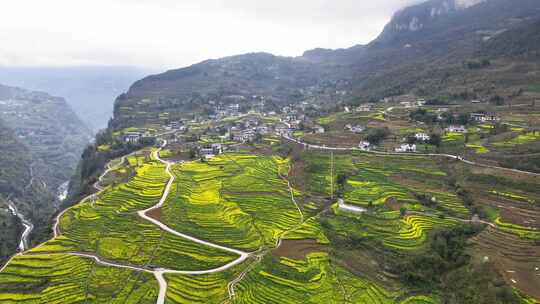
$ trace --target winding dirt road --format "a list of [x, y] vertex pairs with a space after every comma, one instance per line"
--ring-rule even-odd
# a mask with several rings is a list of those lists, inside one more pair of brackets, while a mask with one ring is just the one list
[[[167, 282], [165, 278], [165, 274], [201, 275], [225, 271], [245, 261], [252, 254], [216, 244], [190, 236], [174, 230], [161, 222], [148, 216], [147, 213], [153, 210], [161, 208], [165, 203], [175, 179], [170, 169], [174, 163], [166, 161], [160, 158], [159, 151], [168, 144], [165, 140], [162, 147], [154, 152], [154, 158], [166, 165], [166, 172], [169, 176], [168, 182], [158, 203], [153, 207], [137, 212], [140, 217], [154, 224], [164, 231], [175, 235], [199, 244], [225, 251], [239, 255], [238, 258], [222, 266], [212, 269], [188, 271], [161, 268], [153, 269], [127, 265], [102, 260], [98, 255], [80, 252], [65, 252], [63, 253], [91, 259], [100, 265], [133, 270], [134, 271], [150, 273], [154, 275], [159, 285], [159, 290], [157, 304], [165, 304], [167, 289]], [[82, 201], [89, 199], [97, 195], [105, 189], [101, 184], [104, 177], [114, 168], [109, 164], [106, 169], [93, 186], [99, 191], [86, 197]], [[71, 208], [67, 208], [56, 216], [53, 228], [54, 238], [61, 235], [59, 224], [61, 217]], [[125, 156], [121, 160], [122, 164], [125, 160]]]

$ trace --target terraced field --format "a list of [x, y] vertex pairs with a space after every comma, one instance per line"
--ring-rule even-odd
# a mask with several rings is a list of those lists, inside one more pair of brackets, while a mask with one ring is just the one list
[[[426, 157], [399, 156], [383, 157], [364, 154], [336, 155], [333, 161], [328, 154], [308, 152], [303, 156], [306, 191], [302, 193], [289, 183], [290, 159], [238, 152], [221, 155], [210, 160], [173, 164], [162, 162], [156, 152], [128, 156], [125, 163], [114, 162], [115, 168], [109, 172], [125, 177], [134, 174], [126, 183], [109, 177], [105, 190], [62, 213], [59, 223], [59, 236], [13, 259], [0, 274], [0, 303], [216, 303], [375, 303], [432, 304], [441, 303], [438, 293], [429, 291], [408, 293], [400, 281], [367, 256], [346, 254], [357, 252], [366, 244], [397, 257], [426, 251], [431, 232], [459, 226], [472, 217], [461, 198], [447, 187], [449, 177], [445, 165]], [[480, 252], [495, 246], [503, 239], [516, 240], [516, 249], [529, 248], [532, 241], [507, 232], [523, 232], [523, 227], [500, 220], [498, 229], [489, 229], [485, 238], [478, 237], [473, 240]], [[346, 175], [343, 197], [347, 203], [364, 207], [366, 212], [358, 213], [342, 210], [329, 197], [332, 190], [338, 189], [337, 180], [339, 175]], [[520, 253], [505, 251], [494, 257], [504, 269]], [[503, 190], [525, 204], [532, 204], [528, 195]], [[530, 267], [536, 261], [528, 259], [515, 267]], [[517, 284], [518, 288], [534, 296], [530, 286]], [[506, 277], [509, 282], [516, 278], [520, 281], [531, 273]], [[230, 264], [238, 259], [238, 250], [245, 252], [239, 264]], [[305, 197], [307, 203], [299, 207], [296, 201]], [[538, 252], [526, 252], [527, 257], [538, 256]], [[140, 210], [149, 210], [144, 218]], [[368, 260], [356, 261], [359, 256]], [[504, 196], [498, 192], [490, 195]]]
[[170, 196], [162, 209], [161, 216], [164, 222], [174, 228], [203, 239], [210, 239], [219, 244], [254, 252], [262, 246], [274, 246], [279, 235], [298, 224], [300, 220], [300, 213], [291, 201], [287, 182], [279, 176], [287, 173], [287, 161], [279, 158], [256, 156], [244, 154], [227, 154], [203, 163], [197, 162], [178, 165], [173, 169], [178, 181], [174, 185]]
[[53, 304], [76, 303], [109, 303], [110, 299], [114, 299], [120, 303], [155, 303], [157, 288], [157, 283], [152, 275], [147, 273], [140, 273], [129, 270], [96, 265], [92, 260], [72, 255], [60, 254], [29, 254], [16, 257], [0, 275], [0, 303], [9, 304], [13, 303], [38, 304], [46, 303]]
[[[295, 260], [287, 258], [267, 258], [258, 266], [239, 284], [237, 294], [236, 303], [347, 303], [399, 303], [398, 297], [400, 293], [396, 291], [385, 290], [379, 286], [352, 274], [346, 270], [336, 265], [332, 265], [327, 253], [316, 252], [308, 255], [305, 260]], [[400, 303], [437, 303], [439, 302], [429, 297], [415, 297], [406, 300]]]
[[[156, 266], [175, 269], [181, 264], [184, 270], [195, 270], [203, 268], [213, 268], [224, 264], [233, 260], [236, 256], [203, 246], [173, 235], [164, 233], [157, 226], [142, 220], [135, 211], [143, 210], [155, 205], [160, 198], [165, 184], [168, 179], [164, 169], [164, 165], [156, 161], [150, 161], [138, 166], [137, 175], [127, 183], [114, 188], [108, 188], [94, 200], [90, 199], [68, 210], [61, 218], [59, 227], [62, 235], [36, 248], [32, 249], [31, 253], [48, 252], [77, 252], [94, 253], [106, 260], [121, 263], [138, 266]], [[135, 163], [133, 158], [129, 158], [131, 165]]]
[[[395, 157], [380, 157], [363, 154], [357, 154], [352, 156], [336, 156], [334, 162], [336, 179], [338, 174], [344, 174], [348, 176], [344, 196], [345, 202], [367, 208], [372, 208], [371, 212], [359, 215], [333, 208], [335, 216], [329, 218], [329, 223], [333, 230], [342, 235], [364, 238], [373, 238], [379, 240], [390, 249], [397, 250], [414, 250], [421, 249], [425, 243], [429, 231], [456, 226], [460, 223], [456, 220], [445, 218], [448, 214], [465, 219], [470, 219], [470, 213], [461, 200], [454, 193], [444, 190], [441, 185], [447, 174], [441, 170], [434, 161], [428, 158], [407, 156]], [[330, 158], [327, 154], [307, 157], [310, 166], [308, 170], [312, 176], [311, 186], [328, 191], [330, 187], [321, 187], [322, 183], [330, 184]], [[400, 207], [414, 212], [405, 216], [400, 215]], [[419, 202], [418, 193], [428, 198], [429, 202]]]

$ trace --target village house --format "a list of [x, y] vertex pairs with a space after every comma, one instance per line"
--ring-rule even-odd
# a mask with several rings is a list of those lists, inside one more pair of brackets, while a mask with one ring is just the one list
[[360, 150], [365, 151], [370, 151], [371, 147], [371, 144], [367, 141], [361, 141], [358, 146]]
[[292, 120], [294, 121], [290, 121], [289, 124], [290, 128], [294, 129], [298, 129], [300, 127], [301, 121], [297, 120]]
[[178, 130], [182, 127], [184, 127], [184, 123], [181, 121], [174, 121], [169, 123], [169, 127], [174, 130]]
[[213, 150], [215, 154], [222, 154], [226, 149], [227, 151], [227, 146], [219, 143], [215, 143], [211, 145], [211, 147]]
[[351, 132], [356, 133], [360, 133], [364, 131], [365, 129], [365, 127], [358, 125], [354, 126], [353, 125], [350, 129]]
[[370, 104], [363, 104], [365, 105], [361, 105], [356, 108], [356, 111], [359, 112], [370, 112], [372, 107], [371, 106]]
[[314, 128], [314, 132], [317, 134], [321, 134], [325, 133], [325, 131], [324, 127], [320, 126], [315, 126]]
[[416, 139], [420, 141], [425, 142], [430, 140], [430, 136], [425, 133], [416, 133], [415, 136]]
[[277, 135], [282, 136], [290, 136], [292, 134], [293, 130], [287, 127], [277, 127], [276, 130]]
[[467, 131], [466, 127], [462, 125], [452, 125], [445, 129], [449, 132], [453, 132], [466, 133]]
[[415, 152], [417, 151], [417, 147], [416, 144], [402, 144], [400, 147], [395, 149], [395, 152]]
[[483, 113], [472, 113], [471, 115], [471, 119], [477, 122], [489, 122], [500, 121], [500, 118], [496, 116]]
[[404, 107], [405, 108], [411, 108], [415, 106], [415, 103], [407, 101], [403, 101], [405, 102], [400, 102], [400, 105]]
[[122, 139], [124, 142], [133, 144], [137, 144], [145, 134], [142, 132], [136, 131], [132, 131], [130, 132], [125, 132], [127, 133], [123, 134]]

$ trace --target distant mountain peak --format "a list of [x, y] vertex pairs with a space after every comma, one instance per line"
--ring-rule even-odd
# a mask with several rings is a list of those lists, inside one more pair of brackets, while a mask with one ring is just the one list
[[385, 28], [383, 32], [378, 39], [378, 41], [387, 41], [400, 36], [402, 34], [413, 33], [430, 27], [432, 24], [437, 22], [441, 19], [487, 2], [490, 0], [430, 0], [404, 8], [395, 13], [390, 22]]
[[455, 7], [459, 9], [465, 9], [479, 4], [488, 1], [486, 0], [455, 0]]

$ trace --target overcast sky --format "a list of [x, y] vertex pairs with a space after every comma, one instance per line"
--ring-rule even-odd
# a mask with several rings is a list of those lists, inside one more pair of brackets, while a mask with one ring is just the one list
[[189, 0], [10, 0], [3, 1], [0, 16], [0, 65], [19, 66], [112, 65], [128, 65], [152, 68], [173, 68], [189, 65], [206, 59], [251, 52], [263, 51], [279, 55], [298, 56], [305, 50], [317, 47], [332, 48], [342, 48], [368, 42], [377, 36], [395, 11], [418, 0]]

